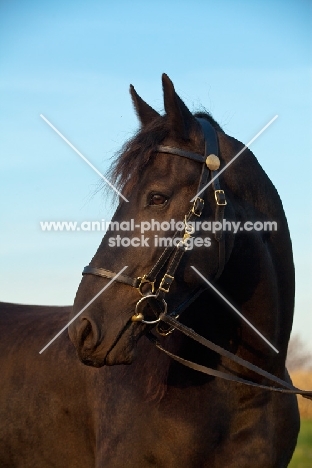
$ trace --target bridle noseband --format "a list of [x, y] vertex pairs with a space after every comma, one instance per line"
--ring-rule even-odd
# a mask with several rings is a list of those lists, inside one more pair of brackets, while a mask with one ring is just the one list
[[[220, 165], [217, 133], [207, 119], [197, 118], [203, 132], [205, 147], [204, 155], [169, 146], [160, 145], [155, 149], [159, 153], [165, 153], [183, 157], [202, 164], [201, 176], [196, 191], [197, 195], [189, 212], [185, 215], [183, 239], [176, 243], [176, 246], [170, 245], [165, 249], [155, 264], [148, 273], [140, 277], [134, 278], [124, 275], [119, 275], [115, 281], [135, 287], [143, 297], [137, 302], [135, 312], [131, 321], [144, 323], [148, 325], [154, 325], [160, 322], [159, 314], [167, 312], [167, 304], [164, 297], [169, 293], [171, 285], [174, 280], [175, 274], [184, 254], [188, 248], [188, 241], [194, 233], [193, 222], [201, 217], [204, 206], [204, 199], [199, 196], [206, 186], [210, 175], [216, 203], [215, 220], [222, 223], [225, 207], [227, 203], [224, 192], [220, 187], [218, 176], [218, 169]], [[218, 279], [224, 269], [225, 259], [225, 244], [222, 230], [215, 232], [215, 238], [219, 246], [219, 257], [218, 268], [214, 279]], [[169, 315], [177, 318], [184, 309], [200, 295], [206, 288], [202, 286], [192, 292], [191, 296], [174, 310]], [[106, 278], [114, 278], [117, 273], [101, 268], [86, 266], [83, 271], [83, 275], [90, 274]], [[145, 305], [149, 305], [155, 315], [155, 320], [146, 320], [142, 311]], [[161, 334], [165, 335], [171, 332], [173, 328], [158, 324], [157, 331]], [[155, 284], [161, 272], [167, 264], [167, 269], [159, 283], [157, 290], [155, 292]], [[171, 240], [176, 240], [181, 231], [176, 231]]]

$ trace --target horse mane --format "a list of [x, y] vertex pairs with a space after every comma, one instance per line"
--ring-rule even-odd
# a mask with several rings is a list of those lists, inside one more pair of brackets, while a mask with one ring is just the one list
[[[120, 192], [127, 196], [138, 182], [141, 174], [153, 161], [155, 156], [157, 146], [161, 144], [170, 133], [170, 129], [166, 115], [164, 116], [159, 116], [150, 123], [139, 130], [131, 139], [127, 141], [116, 155], [107, 173], [108, 178]], [[201, 111], [194, 114], [194, 117], [207, 119], [217, 131], [224, 133], [221, 127], [213, 118], [210, 113]]]

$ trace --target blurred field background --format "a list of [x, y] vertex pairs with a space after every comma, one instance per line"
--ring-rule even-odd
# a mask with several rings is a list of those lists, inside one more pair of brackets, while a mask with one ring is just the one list
[[[306, 347], [298, 335], [295, 335], [291, 340], [289, 347], [287, 366], [291, 376], [294, 385], [299, 388], [305, 390], [312, 390], [312, 356], [306, 349]], [[312, 401], [298, 396], [298, 401], [301, 420], [301, 429], [298, 439], [298, 443], [291, 462], [288, 468], [312, 468]]]

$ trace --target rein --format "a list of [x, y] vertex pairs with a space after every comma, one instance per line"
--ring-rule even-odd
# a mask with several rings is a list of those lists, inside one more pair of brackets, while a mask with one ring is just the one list
[[[148, 331], [146, 335], [156, 346], [160, 350], [176, 361], [185, 366], [208, 375], [270, 391], [292, 394], [300, 394], [305, 398], [312, 399], [312, 391], [303, 391], [250, 363], [197, 334], [194, 330], [182, 324], [177, 320], [179, 316], [206, 288], [202, 286], [198, 286], [183, 303], [167, 315], [167, 304], [165, 300], [166, 294], [168, 294], [176, 272], [184, 254], [188, 249], [187, 243], [194, 233], [192, 222], [201, 217], [204, 206], [204, 200], [197, 195], [190, 210], [185, 216], [184, 223], [185, 227], [183, 237], [175, 246], [168, 246], [148, 273], [136, 278], [121, 274], [114, 281], [135, 287], [142, 296], [136, 305], [135, 313], [131, 318], [131, 322], [139, 322], [153, 326], [157, 324], [156, 330], [159, 335], [166, 336], [172, 333], [175, 329], [209, 349], [253, 372], [274, 382], [278, 387], [259, 384], [236, 376], [232, 374], [221, 372], [184, 359], [168, 351], [162, 347], [155, 335]], [[215, 220], [222, 224], [226, 202], [224, 191], [220, 187], [218, 172], [220, 161], [218, 155], [218, 143], [216, 131], [206, 119], [197, 118], [203, 131], [205, 142], [205, 152], [204, 156], [200, 154], [187, 151], [174, 147], [161, 145], [156, 148], [157, 152], [175, 155], [186, 158], [203, 164], [196, 194], [200, 194], [207, 184], [210, 175], [216, 203]], [[215, 232], [215, 239], [218, 243], [219, 249], [218, 269], [213, 280], [218, 279], [222, 273], [225, 265], [225, 241], [222, 230]], [[111, 279], [117, 274], [104, 268], [89, 266], [84, 267], [83, 275], [89, 274]], [[146, 320], [143, 311], [148, 304], [155, 315], [155, 320]], [[155, 286], [158, 276], [167, 264], [167, 268], [155, 292]], [[171, 240], [175, 240], [182, 231], [176, 231]]]
[[204, 366], [198, 364], [180, 357], [163, 348], [155, 336], [150, 331], [147, 336], [156, 346], [160, 350], [179, 363], [194, 370], [208, 375], [217, 377], [237, 383], [241, 383], [246, 385], [271, 391], [289, 394], [299, 394], [305, 398], [312, 400], [312, 391], [302, 390], [266, 371], [224, 349], [198, 334], [192, 329], [180, 323], [174, 318], [162, 313], [159, 318], [185, 335], [209, 349], [237, 364], [273, 382], [280, 386], [276, 387], [267, 385], [259, 384], [249, 380], [238, 377], [232, 374], [223, 372]]

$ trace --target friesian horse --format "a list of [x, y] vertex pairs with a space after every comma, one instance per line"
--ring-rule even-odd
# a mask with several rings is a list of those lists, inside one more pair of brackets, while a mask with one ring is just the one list
[[[203, 112], [193, 115], [178, 96], [170, 79], [164, 73], [163, 82], [165, 116], [161, 115], [141, 99], [131, 85], [130, 92], [142, 128], [123, 148], [110, 171], [111, 179], [122, 195], [110, 227], [90, 264], [85, 270], [72, 309], [4, 304], [1, 316], [1, 372], [0, 465], [4, 468], [156, 467], [173, 468], [286, 468], [292, 456], [300, 428], [296, 395], [269, 390], [271, 374], [284, 381], [284, 388], [292, 388], [285, 364], [288, 342], [292, 325], [294, 298], [294, 271], [291, 242], [286, 219], [278, 193], [250, 150], [224, 132], [210, 114]], [[65, 333], [40, 356], [39, 351], [66, 322], [69, 316], [75, 319], [69, 328], [69, 338]], [[259, 226], [276, 222], [277, 230], [247, 229], [243, 226]]]

